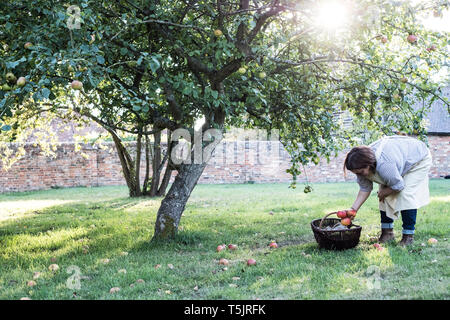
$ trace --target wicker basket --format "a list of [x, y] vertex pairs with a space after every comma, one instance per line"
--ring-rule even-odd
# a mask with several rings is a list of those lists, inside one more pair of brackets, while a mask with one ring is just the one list
[[316, 219], [311, 222], [311, 227], [319, 247], [332, 250], [340, 250], [349, 249], [354, 247], [358, 245], [362, 228], [362, 227], [357, 225], [351, 224], [349, 229], [345, 230], [327, 230], [321, 229], [324, 227], [333, 226], [341, 220], [337, 218], [326, 218], [330, 215], [336, 214], [336, 212], [327, 214], [323, 219]]

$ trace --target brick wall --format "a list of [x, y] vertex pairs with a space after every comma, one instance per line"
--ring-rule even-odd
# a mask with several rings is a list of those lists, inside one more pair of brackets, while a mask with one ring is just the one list
[[[81, 150], [90, 157], [85, 159], [80, 153], [74, 152], [74, 145], [69, 143], [59, 145], [55, 158], [45, 157], [39, 154], [39, 149], [31, 144], [26, 146], [26, 155], [8, 171], [0, 169], [0, 192], [37, 190], [55, 187], [89, 186], [126, 185], [121, 171], [120, 162], [112, 144], [109, 151], [86, 146]], [[290, 158], [288, 154], [280, 143], [271, 141], [225, 141], [218, 145], [198, 183], [235, 183], [254, 182], [258, 183], [279, 182], [291, 182], [291, 177], [286, 171], [290, 166]], [[306, 165], [306, 173], [310, 182], [332, 182], [345, 181], [342, 168], [346, 152], [342, 152], [328, 163], [324, 159], [317, 165]], [[434, 165], [430, 173], [430, 177], [437, 178], [450, 174], [450, 136], [430, 136], [429, 141]], [[354, 181], [355, 177], [350, 171], [346, 179]], [[304, 182], [305, 178], [304, 174], [297, 178], [299, 182]], [[141, 171], [143, 179], [145, 171], [143, 166]], [[173, 172], [172, 181], [177, 173]]]

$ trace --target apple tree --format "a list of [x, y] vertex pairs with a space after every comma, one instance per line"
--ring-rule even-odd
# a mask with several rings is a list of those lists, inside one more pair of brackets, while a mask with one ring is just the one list
[[[59, 1], [24, 0], [19, 2], [5, 0], [0, 6], [3, 81], [7, 84], [0, 93], [0, 117], [5, 123], [19, 117], [15, 111], [23, 108], [39, 110], [50, 104], [49, 111], [57, 115], [64, 109], [75, 117], [86, 116], [104, 123], [114, 133], [123, 129], [142, 137], [168, 129], [172, 132], [184, 127], [191, 133], [186, 140], [196, 136], [192, 129], [197, 118], [205, 118], [201, 133], [213, 128], [224, 131], [231, 126], [279, 130], [280, 140], [292, 157], [291, 172], [294, 186], [302, 165], [330, 157], [356, 137], [336, 122], [336, 112], [348, 111], [369, 132], [392, 134], [400, 130], [425, 137], [423, 118], [430, 104], [438, 98], [448, 108], [449, 102], [439, 94], [440, 83], [432, 77], [448, 59], [448, 33], [427, 31], [418, 18], [421, 14], [437, 12], [448, 6], [448, 1], [422, 2], [368, 0], [356, 1], [243, 0], [229, 1], [200, 1], [128, 0], [106, 1], [81, 0], [70, 3]], [[191, 152], [190, 161], [178, 162], [168, 159], [170, 168], [178, 172], [158, 211], [154, 239], [172, 239], [176, 234], [183, 210], [206, 165], [206, 161], [194, 161], [195, 152]], [[337, 4], [347, 12], [340, 25], [333, 25], [338, 16], [322, 19], [324, 10]], [[210, 143], [220, 141], [220, 137], [190, 143], [191, 151], [208, 147]], [[24, 86], [10, 76], [18, 77], [26, 77]], [[418, 111], [411, 106], [422, 103]], [[179, 142], [175, 138], [172, 145], [176, 147]]]

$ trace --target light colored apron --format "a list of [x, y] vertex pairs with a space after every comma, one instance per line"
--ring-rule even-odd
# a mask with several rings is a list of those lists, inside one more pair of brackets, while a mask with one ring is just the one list
[[[423, 159], [417, 163], [403, 176], [404, 184], [404, 188], [402, 191], [390, 195], [385, 198], [384, 202], [379, 201], [379, 209], [386, 212], [386, 215], [390, 218], [394, 220], [398, 219], [401, 211], [411, 209], [417, 209], [428, 204], [429, 202], [429, 179], [428, 174], [432, 164], [432, 159], [430, 151], [428, 149], [428, 155]], [[375, 157], [377, 162], [379, 161], [383, 148], [389, 139], [408, 138], [401, 136], [392, 136], [390, 137], [384, 137], [381, 141], [375, 153]], [[377, 171], [375, 174], [370, 175], [366, 178], [379, 184], [379, 190], [386, 184], [380, 176]]]

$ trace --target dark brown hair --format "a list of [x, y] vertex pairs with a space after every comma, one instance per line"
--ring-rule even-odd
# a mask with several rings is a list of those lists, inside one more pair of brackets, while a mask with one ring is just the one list
[[372, 172], [375, 172], [376, 166], [376, 160], [375, 155], [373, 151], [370, 147], [366, 146], [359, 146], [351, 149], [349, 153], [348, 153], [344, 162], [344, 175], [346, 174], [346, 170], [352, 170], [364, 168], [368, 166]]

